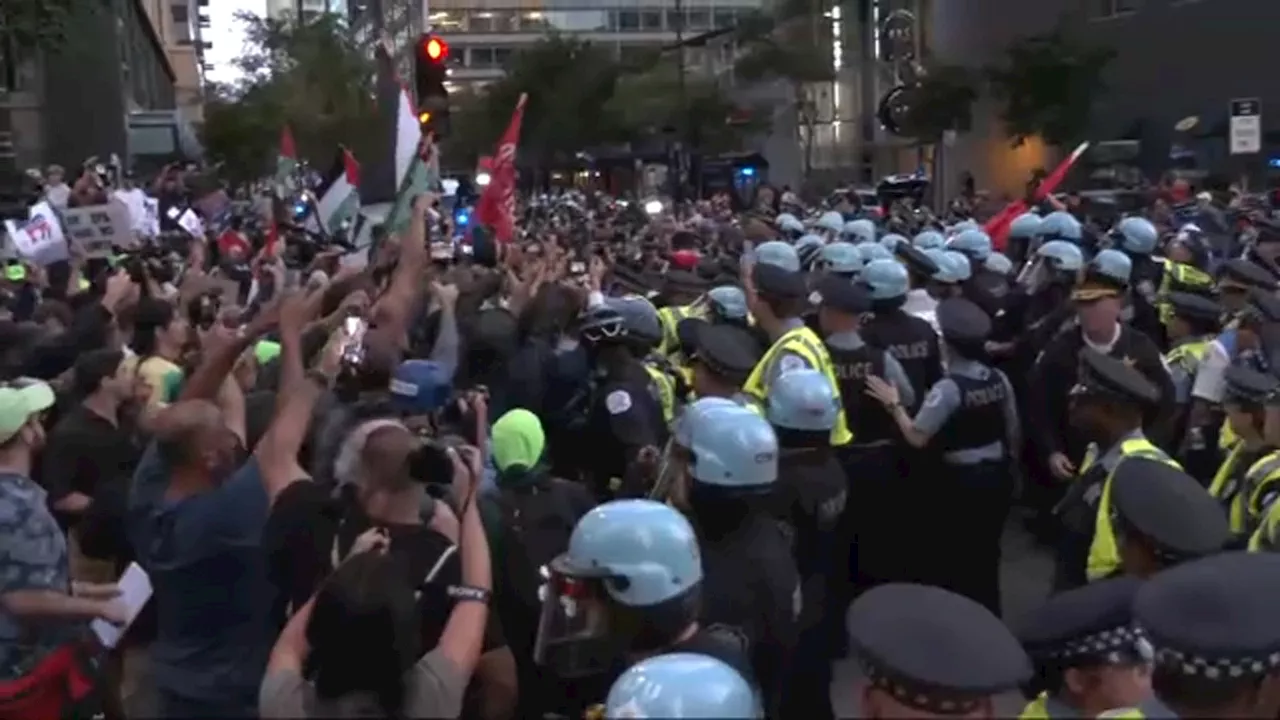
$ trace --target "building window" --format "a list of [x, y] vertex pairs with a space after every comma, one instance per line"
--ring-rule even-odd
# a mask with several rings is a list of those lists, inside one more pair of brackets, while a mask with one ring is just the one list
[[1092, 16], [1096, 19], [1104, 19], [1124, 16], [1137, 12], [1142, 0], [1091, 0], [1094, 12]]
[[632, 32], [640, 30], [640, 12], [631, 10], [622, 10], [617, 12], [617, 27], [619, 31], [626, 32]]
[[170, 6], [171, 19], [174, 32], [174, 40], [177, 45], [189, 45], [194, 41], [188, 6], [175, 4]]
[[478, 69], [501, 69], [507, 64], [512, 55], [512, 49], [504, 47], [471, 47], [469, 51], [467, 67]]
[[660, 10], [645, 10], [640, 13], [641, 28], [645, 31], [658, 31], [662, 30], [664, 26], [663, 19], [663, 12]]
[[713, 29], [721, 29], [731, 27], [735, 22], [735, 14], [733, 8], [716, 8], [713, 13]]
[[687, 11], [685, 18], [686, 21], [684, 29], [696, 32], [702, 32], [710, 30], [712, 27], [711, 10], [707, 9], [691, 9]]

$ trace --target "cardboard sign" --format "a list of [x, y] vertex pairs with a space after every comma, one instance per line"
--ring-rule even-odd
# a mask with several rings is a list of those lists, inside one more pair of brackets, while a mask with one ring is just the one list
[[46, 266], [69, 257], [67, 242], [57, 215], [50, 205], [42, 202], [29, 209], [29, 220], [19, 223], [8, 221], [3, 222], [9, 239], [6, 244], [15, 256], [39, 266]]
[[69, 242], [75, 244], [87, 258], [108, 257], [113, 254], [113, 246], [128, 249], [133, 248], [137, 243], [128, 207], [117, 199], [107, 204], [67, 209], [62, 215], [62, 225]]

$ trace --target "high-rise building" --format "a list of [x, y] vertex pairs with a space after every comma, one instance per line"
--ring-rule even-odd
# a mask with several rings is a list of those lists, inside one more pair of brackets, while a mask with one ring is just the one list
[[203, 119], [203, 94], [202, 79], [205, 66], [204, 53], [212, 44], [202, 38], [202, 31], [209, 27], [207, 8], [210, 0], [144, 0], [144, 8], [174, 72], [177, 107], [190, 122], [197, 123]]
[[347, 0], [267, 0], [267, 17], [278, 18], [288, 15], [306, 20], [322, 14], [331, 13], [346, 15], [348, 11]]

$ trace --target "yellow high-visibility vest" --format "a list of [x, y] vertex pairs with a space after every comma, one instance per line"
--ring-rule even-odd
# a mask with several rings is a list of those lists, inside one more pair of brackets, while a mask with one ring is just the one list
[[[743, 386], [743, 391], [763, 405], [768, 400], [767, 373], [780, 352], [789, 352], [801, 357], [813, 368], [823, 373], [831, 384], [838, 401], [840, 397], [840, 389], [835, 376], [832, 362], [826, 347], [818, 336], [809, 328], [803, 325], [787, 332], [777, 339], [756, 365]], [[848, 427], [844, 411], [842, 406], [831, 436], [832, 446], [845, 445], [854, 439]]]
[[[1110, 499], [1111, 481], [1116, 468], [1129, 457], [1139, 457], [1162, 461], [1181, 470], [1178, 463], [1144, 437], [1135, 437], [1122, 442], [1120, 446], [1120, 458], [1104, 481], [1095, 517], [1095, 527], [1087, 562], [1087, 576], [1090, 581], [1102, 579], [1111, 575], [1119, 568], [1120, 562], [1110, 510]], [[1097, 459], [1097, 446], [1091, 446], [1081, 464], [1079, 475], [1083, 476]]]

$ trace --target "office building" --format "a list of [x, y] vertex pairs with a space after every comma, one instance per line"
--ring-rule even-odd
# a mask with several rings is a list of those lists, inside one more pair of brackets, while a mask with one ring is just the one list
[[[945, 60], [975, 65], [999, 60], [1004, 48], [1017, 37], [1047, 32], [1061, 16], [1079, 36], [1117, 51], [1106, 73], [1107, 90], [1096, 105], [1090, 137], [1096, 140], [1125, 138], [1140, 140], [1144, 169], [1151, 174], [1168, 165], [1171, 146], [1185, 140], [1214, 171], [1258, 177], [1272, 172], [1273, 158], [1280, 162], [1280, 80], [1265, 61], [1264, 49], [1274, 43], [1272, 30], [1280, 20], [1280, 4], [1270, 0], [1044, 0], [1032, 4], [1022, 0], [933, 0], [933, 49]], [[972, 132], [958, 138], [954, 167], [972, 170], [980, 186], [1013, 190], [1021, 189], [1031, 168], [1051, 163], [1057, 154], [1033, 143], [1016, 150], [1010, 149], [990, 104], [983, 103]], [[1263, 147], [1259, 154], [1230, 157], [1226, 153], [1231, 99], [1258, 98], [1262, 107]], [[1174, 124], [1191, 115], [1200, 119], [1189, 139], [1175, 133]]]
[[333, 13], [345, 16], [348, 12], [347, 0], [267, 0], [266, 7], [266, 13], [268, 17], [279, 18], [289, 15], [295, 18], [301, 18], [305, 21], [322, 14]]
[[178, 108], [190, 123], [200, 123], [203, 117], [203, 99], [202, 78], [205, 67], [204, 52], [212, 45], [202, 37], [202, 32], [209, 28], [208, 9], [209, 0], [143, 0], [142, 4], [173, 70], [175, 77], [175, 90]]

